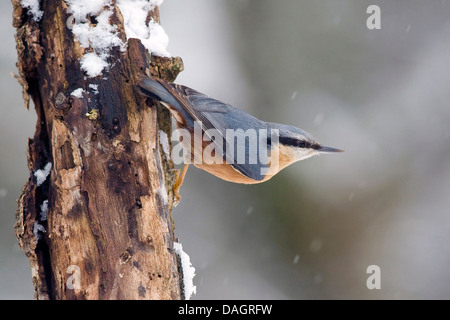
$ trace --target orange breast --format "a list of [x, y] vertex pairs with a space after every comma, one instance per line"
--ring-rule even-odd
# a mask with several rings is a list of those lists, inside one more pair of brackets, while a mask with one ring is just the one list
[[[269, 170], [270, 174], [267, 174], [264, 179], [259, 181], [255, 180], [249, 178], [237, 171], [230, 165], [225, 163], [221, 164], [193, 164], [197, 167], [226, 181], [243, 184], [254, 184], [261, 183], [267, 181], [280, 171], [294, 162], [295, 162], [294, 156], [290, 154], [290, 150], [284, 146], [280, 146], [279, 153], [272, 152], [273, 156], [278, 156], [278, 162], [271, 161], [271, 169]], [[278, 164], [274, 167], [276, 162]]]
[[230, 165], [225, 163], [223, 164], [214, 164], [210, 165], [206, 164], [193, 164], [197, 167], [226, 181], [243, 184], [255, 184], [263, 182], [268, 180], [273, 176], [267, 176], [263, 179], [265, 180], [257, 181], [249, 178], [245, 176], [237, 171]]

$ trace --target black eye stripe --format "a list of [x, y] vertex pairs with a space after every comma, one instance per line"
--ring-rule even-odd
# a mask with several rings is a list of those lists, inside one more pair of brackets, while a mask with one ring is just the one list
[[293, 138], [287, 137], [280, 137], [279, 140], [280, 143], [284, 145], [295, 146], [295, 147], [306, 148], [311, 148], [312, 146], [312, 144], [310, 142]]

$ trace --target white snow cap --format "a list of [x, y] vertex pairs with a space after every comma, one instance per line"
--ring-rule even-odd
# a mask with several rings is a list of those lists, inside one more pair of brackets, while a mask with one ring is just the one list
[[145, 48], [152, 54], [159, 56], [170, 57], [170, 54], [167, 50], [169, 39], [162, 26], [152, 19], [148, 23], [146, 23], [148, 11], [149, 11], [162, 4], [164, 0], [117, 0], [117, 4], [121, 12], [124, 19], [124, 25], [127, 39], [132, 38], [140, 39]]
[[[67, 24], [71, 29], [77, 40], [83, 48], [93, 50], [85, 54], [80, 61], [82, 70], [84, 70], [89, 77], [95, 77], [101, 75], [102, 71], [109, 67], [107, 60], [113, 47], [120, 47], [121, 51], [125, 49], [125, 45], [119, 36], [117, 25], [111, 24], [110, 19], [114, 8], [111, 0], [65, 0], [68, 6], [68, 13], [72, 15], [73, 19], [70, 24]], [[91, 25], [89, 17], [95, 17], [96, 25]]]
[[[112, 47], [119, 47], [124, 52], [126, 45], [119, 36], [117, 25], [111, 24], [110, 19], [114, 9], [112, 0], [64, 0], [68, 5], [68, 13], [72, 15], [73, 19], [67, 24], [71, 29], [77, 40], [83, 48], [93, 50], [83, 55], [80, 61], [82, 70], [90, 77], [96, 77], [101, 75], [103, 71], [111, 67], [108, 61]], [[166, 49], [169, 41], [169, 39], [163, 28], [152, 19], [146, 24], [147, 12], [162, 4], [163, 0], [117, 0], [117, 5], [121, 12], [124, 19], [124, 26], [127, 39], [132, 38], [138, 38], [151, 54], [162, 56], [170, 56]], [[95, 26], [91, 24], [90, 17], [95, 17], [96, 22]]]
[[70, 12], [76, 20], [83, 21], [87, 21], [87, 16], [90, 15], [96, 16], [102, 11], [105, 6], [111, 6], [111, 0], [64, 0], [69, 6]]
[[34, 174], [37, 180], [37, 187], [41, 186], [46, 180], [51, 171], [52, 165], [52, 164], [53, 163], [49, 162], [45, 165], [44, 169], [39, 169], [34, 172]]
[[181, 263], [181, 269], [183, 273], [183, 278], [184, 294], [187, 301], [191, 298], [192, 294], [196, 294], [196, 286], [193, 285], [193, 279], [195, 275], [195, 268], [191, 265], [190, 258], [187, 254], [183, 251], [182, 244], [178, 242], [174, 242], [174, 249], [176, 254], [180, 257]]
[[[125, 50], [126, 44], [120, 39], [117, 26], [110, 23], [110, 18], [113, 13], [113, 4], [111, 0], [65, 0], [68, 6], [68, 13], [73, 16], [73, 21], [66, 23], [70, 28], [82, 47], [86, 49], [92, 49], [93, 51], [84, 55], [80, 61], [81, 67], [89, 77], [95, 77], [100, 75], [106, 69], [110, 67], [107, 61], [110, 51], [114, 47], [120, 47], [122, 51]], [[127, 39], [132, 38], [136, 38], [140, 39], [145, 48], [152, 54], [160, 56], [170, 57], [170, 53], [167, 50], [169, 39], [162, 26], [154, 21], [153, 19], [146, 23], [148, 11], [162, 4], [163, 0], [117, 0], [117, 4], [124, 18], [124, 26]], [[30, 14], [35, 21], [40, 21], [44, 13], [40, 9], [39, 0], [21, 0], [20, 4], [24, 8], [28, 9], [28, 14]], [[91, 25], [89, 17], [95, 17], [96, 25]]]
[[44, 12], [40, 10], [39, 0], [21, 0], [20, 4], [21, 4], [22, 7], [28, 9], [28, 14], [31, 15], [33, 20], [37, 22], [42, 18], [43, 13]]

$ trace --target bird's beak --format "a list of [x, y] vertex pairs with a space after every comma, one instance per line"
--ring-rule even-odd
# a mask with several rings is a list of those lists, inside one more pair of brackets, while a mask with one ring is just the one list
[[343, 150], [327, 146], [322, 146], [321, 144], [316, 150], [320, 153], [329, 153], [344, 152]]

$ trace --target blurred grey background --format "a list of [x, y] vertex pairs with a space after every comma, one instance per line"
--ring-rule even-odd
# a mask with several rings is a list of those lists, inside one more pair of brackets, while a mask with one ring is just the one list
[[[196, 299], [450, 299], [450, 125], [450, 1], [400, 0], [395, 1], [339, 0], [306, 1], [292, 0], [166, 0], [160, 9], [162, 24], [170, 38], [169, 52], [184, 58], [185, 70], [176, 81], [242, 108], [263, 120], [296, 125], [309, 132], [322, 143], [344, 149], [345, 154], [325, 155], [292, 165], [267, 183], [251, 186], [230, 184], [192, 167], [181, 190], [182, 202], [173, 210], [177, 234], [195, 269]], [[19, 85], [9, 74], [15, 71], [16, 52], [11, 21], [11, 4], [3, 0], [0, 4], [0, 82], [0, 298], [32, 299], [33, 295], [28, 261], [17, 245], [13, 230], [16, 201], [28, 176], [26, 164], [26, 138], [33, 135], [36, 117], [33, 110], [28, 111], [24, 108]], [[368, 30], [366, 8], [373, 3], [381, 7], [381, 30]], [[381, 269], [381, 290], [369, 290], [366, 286], [368, 265], [378, 265]]]

